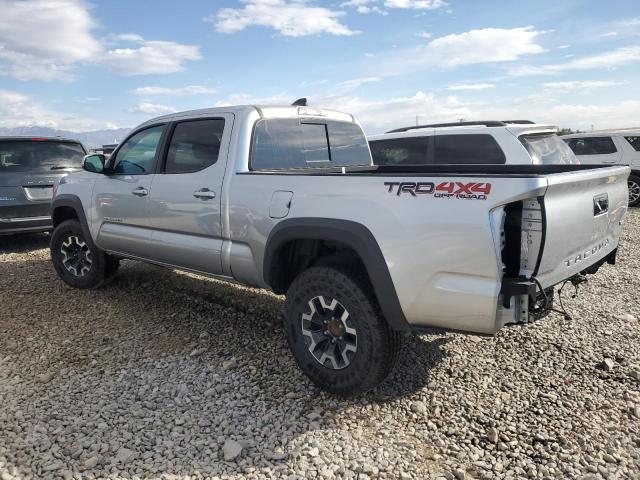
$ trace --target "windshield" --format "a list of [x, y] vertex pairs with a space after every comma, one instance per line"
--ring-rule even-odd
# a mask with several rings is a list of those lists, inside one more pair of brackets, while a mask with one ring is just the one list
[[534, 164], [580, 164], [573, 152], [566, 143], [555, 134], [546, 133], [544, 134], [538, 134], [524, 135], [520, 137], [520, 141], [524, 144], [532, 158]]
[[81, 168], [85, 151], [81, 144], [69, 142], [41, 140], [0, 141], [0, 173], [25, 172], [47, 172], [69, 168]]

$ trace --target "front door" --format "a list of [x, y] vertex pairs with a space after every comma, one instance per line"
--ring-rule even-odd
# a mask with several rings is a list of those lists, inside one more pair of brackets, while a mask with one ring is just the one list
[[162, 170], [154, 177], [149, 200], [150, 223], [152, 230], [153, 260], [167, 264], [212, 274], [222, 274], [221, 255], [223, 236], [221, 218], [221, 191], [226, 164], [228, 147], [233, 121], [233, 114], [222, 114], [212, 118], [200, 118], [181, 121], [173, 124], [168, 133], [168, 147]]
[[95, 213], [95, 224], [98, 228], [97, 243], [102, 249], [140, 257], [146, 258], [151, 237], [148, 208], [150, 191], [159, 153], [159, 145], [165, 128], [164, 124], [141, 130], [128, 138], [114, 154], [110, 160], [108, 173], [96, 180], [93, 193]]

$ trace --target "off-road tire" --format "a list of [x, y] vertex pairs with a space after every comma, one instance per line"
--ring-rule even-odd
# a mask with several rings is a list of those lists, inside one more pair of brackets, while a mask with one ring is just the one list
[[629, 205], [631, 207], [635, 207], [640, 206], [640, 194], [632, 201], [631, 194], [631, 189], [634, 188], [634, 193], [638, 191], [637, 189], [640, 189], [640, 176], [633, 172], [628, 179], [628, 184], [630, 192]]
[[[353, 396], [367, 391], [377, 386], [388, 376], [395, 364], [401, 348], [402, 334], [391, 329], [382, 315], [368, 280], [359, 267], [346, 265], [341, 267], [321, 265], [312, 267], [302, 272], [292, 283], [287, 293], [284, 309], [284, 323], [289, 346], [296, 361], [305, 374], [320, 388], [341, 396]], [[319, 296], [329, 299], [335, 299], [348, 311], [350, 320], [357, 333], [357, 349], [350, 363], [342, 369], [329, 368], [320, 363], [310, 351], [302, 332], [302, 315], [310, 310], [309, 301]]]
[[[119, 260], [98, 249], [91, 241], [86, 239], [80, 224], [77, 220], [66, 220], [57, 226], [51, 234], [50, 248], [52, 261], [55, 269], [61, 279], [70, 286], [81, 289], [95, 289], [103, 286], [113, 279], [119, 265]], [[84, 271], [82, 275], [74, 274], [65, 264], [65, 256], [63, 252], [63, 244], [69, 244], [71, 238], [76, 245], [85, 245], [91, 261], [88, 271]]]

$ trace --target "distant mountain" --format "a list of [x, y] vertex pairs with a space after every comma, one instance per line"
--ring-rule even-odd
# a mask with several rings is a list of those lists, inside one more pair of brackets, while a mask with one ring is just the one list
[[46, 127], [29, 126], [31, 127], [20, 127], [8, 128], [4, 127], [0, 128], [0, 136], [22, 135], [33, 136], [58, 136], [80, 140], [87, 148], [98, 147], [107, 144], [117, 143], [121, 141], [131, 129], [129, 128], [110, 129], [81, 132], [75, 132], [62, 130], [58, 130]]

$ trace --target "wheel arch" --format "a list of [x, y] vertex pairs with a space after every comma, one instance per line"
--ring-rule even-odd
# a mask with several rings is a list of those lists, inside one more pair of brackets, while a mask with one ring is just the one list
[[91, 236], [88, 224], [82, 203], [78, 196], [69, 194], [62, 194], [55, 197], [52, 203], [51, 214], [54, 229], [61, 223], [67, 220], [74, 219], [79, 222], [86, 241], [93, 247], [96, 247]]
[[[263, 275], [265, 282], [277, 293], [285, 293], [293, 278], [304, 269], [306, 265], [290, 264], [291, 249], [302, 242], [313, 243], [340, 245], [353, 252], [364, 267], [383, 315], [391, 328], [395, 330], [408, 330], [409, 326], [403, 312], [385, 259], [375, 238], [368, 228], [359, 223], [346, 220], [322, 218], [297, 218], [280, 221], [272, 230], [267, 240], [263, 264]], [[307, 261], [316, 261], [323, 257], [310, 252]]]

